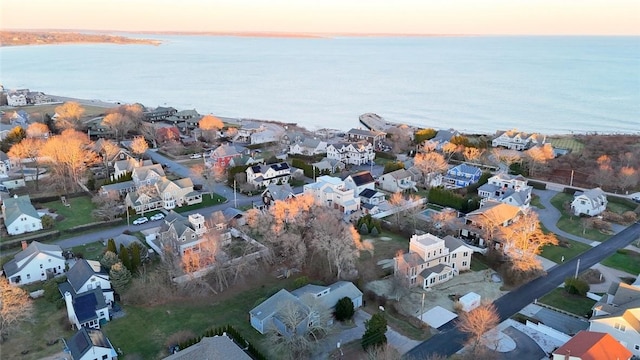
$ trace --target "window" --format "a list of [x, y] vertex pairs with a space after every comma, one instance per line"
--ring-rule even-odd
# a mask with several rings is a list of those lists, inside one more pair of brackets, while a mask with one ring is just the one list
[[108, 354], [107, 356], [106, 354], [102, 356], [102, 360], [107, 360], [108, 358]]
[[27, 274], [27, 279], [30, 279], [30, 274]]
[[640, 350], [640, 345], [639, 344], [635, 344], [634, 347], [634, 348], [636, 351]]
[[454, 253], [452, 255], [451, 253], [451, 258], [454, 259], [455, 259], [457, 255], [458, 254]]
[[43, 268], [43, 264], [40, 264], [40, 268], [42, 269]]
[[467, 266], [467, 262], [465, 261], [463, 261], [462, 264], [462, 266]]
[[468, 252], [464, 252], [463, 255], [465, 257], [469, 256], [468, 255]]
[[621, 331], [621, 332], [625, 332], [626, 330], [626, 326], [624, 324], [616, 323], [615, 322], [614, 328]]

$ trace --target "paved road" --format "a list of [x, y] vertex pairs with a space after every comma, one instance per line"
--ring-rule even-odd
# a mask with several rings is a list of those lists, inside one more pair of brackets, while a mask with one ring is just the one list
[[[501, 321], [508, 319], [525, 306], [556, 288], [567, 278], [574, 275], [578, 264], [580, 272], [586, 270], [612, 254], [618, 249], [621, 249], [640, 237], [640, 223], [636, 223], [596, 247], [592, 248], [580, 256], [553, 268], [546, 275], [536, 279], [506, 294], [494, 302], [500, 316]], [[433, 353], [450, 356], [461, 349], [466, 336], [455, 328], [455, 321], [451, 321], [440, 328], [441, 333], [432, 337], [411, 350], [407, 355], [407, 359], [422, 359]]]
[[534, 359], [541, 359], [545, 358], [545, 353], [533, 339], [524, 333], [511, 326], [503, 330], [502, 332], [512, 338], [516, 342], [517, 346], [514, 350], [508, 352], [500, 353], [499, 352], [498, 359], [507, 360]]
[[592, 246], [599, 245], [599, 242], [587, 239], [571, 234], [559, 229], [556, 225], [561, 216], [560, 211], [550, 203], [551, 198], [557, 194], [557, 191], [547, 190], [542, 190], [534, 189], [533, 193], [539, 196], [540, 201], [546, 208], [542, 210], [536, 210], [539, 216], [539, 219], [549, 231], [563, 237]]

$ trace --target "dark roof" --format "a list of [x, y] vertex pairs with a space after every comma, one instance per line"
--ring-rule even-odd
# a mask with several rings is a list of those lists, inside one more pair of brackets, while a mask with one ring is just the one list
[[106, 305], [102, 291], [99, 287], [76, 296], [72, 303], [79, 323], [81, 324], [97, 318], [96, 311], [98, 309], [104, 308]]
[[375, 182], [374, 178], [373, 177], [369, 171], [364, 171], [354, 174], [352, 174], [351, 177], [356, 185], [357, 186], [359, 186]]
[[225, 220], [230, 221], [230, 220], [235, 218], [236, 219], [242, 217], [244, 213], [240, 210], [232, 207], [231, 207], [224, 209], [222, 212], [224, 216]]
[[369, 199], [373, 197], [374, 197], [377, 192], [374, 190], [367, 188], [366, 187], [359, 195], [360, 197], [369, 198]]
[[67, 341], [67, 346], [71, 354], [73, 359], [81, 359], [84, 354], [86, 353], [94, 346], [105, 348], [112, 348], [111, 344], [104, 334], [100, 330], [84, 328], [83, 327]]
[[271, 164], [270, 167], [277, 171], [279, 171], [289, 169], [289, 167], [288, 163], [284, 162], [276, 164]]
[[426, 278], [433, 273], [439, 274], [440, 273], [449, 265], [442, 264], [438, 264], [438, 265], [428, 268], [422, 271], [420, 274], [423, 278]]
[[74, 265], [67, 273], [67, 279], [76, 292], [90, 279], [92, 275], [96, 274], [93, 269], [85, 259], [79, 259]]

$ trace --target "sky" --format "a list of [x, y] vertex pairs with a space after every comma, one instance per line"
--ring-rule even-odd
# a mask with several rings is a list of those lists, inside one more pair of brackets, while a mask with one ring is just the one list
[[640, 35], [640, 1], [636, 0], [171, 0], [4, 0], [0, 2], [1, 29], [61, 29], [139, 31], [282, 32], [317, 33], [334, 33], [437, 34], [545, 35]]

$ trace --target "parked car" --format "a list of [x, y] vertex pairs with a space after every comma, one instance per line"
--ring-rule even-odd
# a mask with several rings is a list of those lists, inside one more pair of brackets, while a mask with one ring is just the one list
[[638, 195], [634, 195], [630, 198], [635, 202], [640, 203], [640, 194], [636, 194]]
[[150, 220], [146, 217], [142, 217], [135, 219], [133, 222], [134, 225], [140, 225], [145, 223], [149, 221]]
[[151, 216], [150, 219], [152, 221], [156, 221], [161, 220], [166, 216], [162, 213], [158, 213], [156, 214]]
[[202, 157], [202, 154], [198, 153], [195, 153], [189, 156], [191, 157], [189, 158], [194, 159], [198, 159]]

